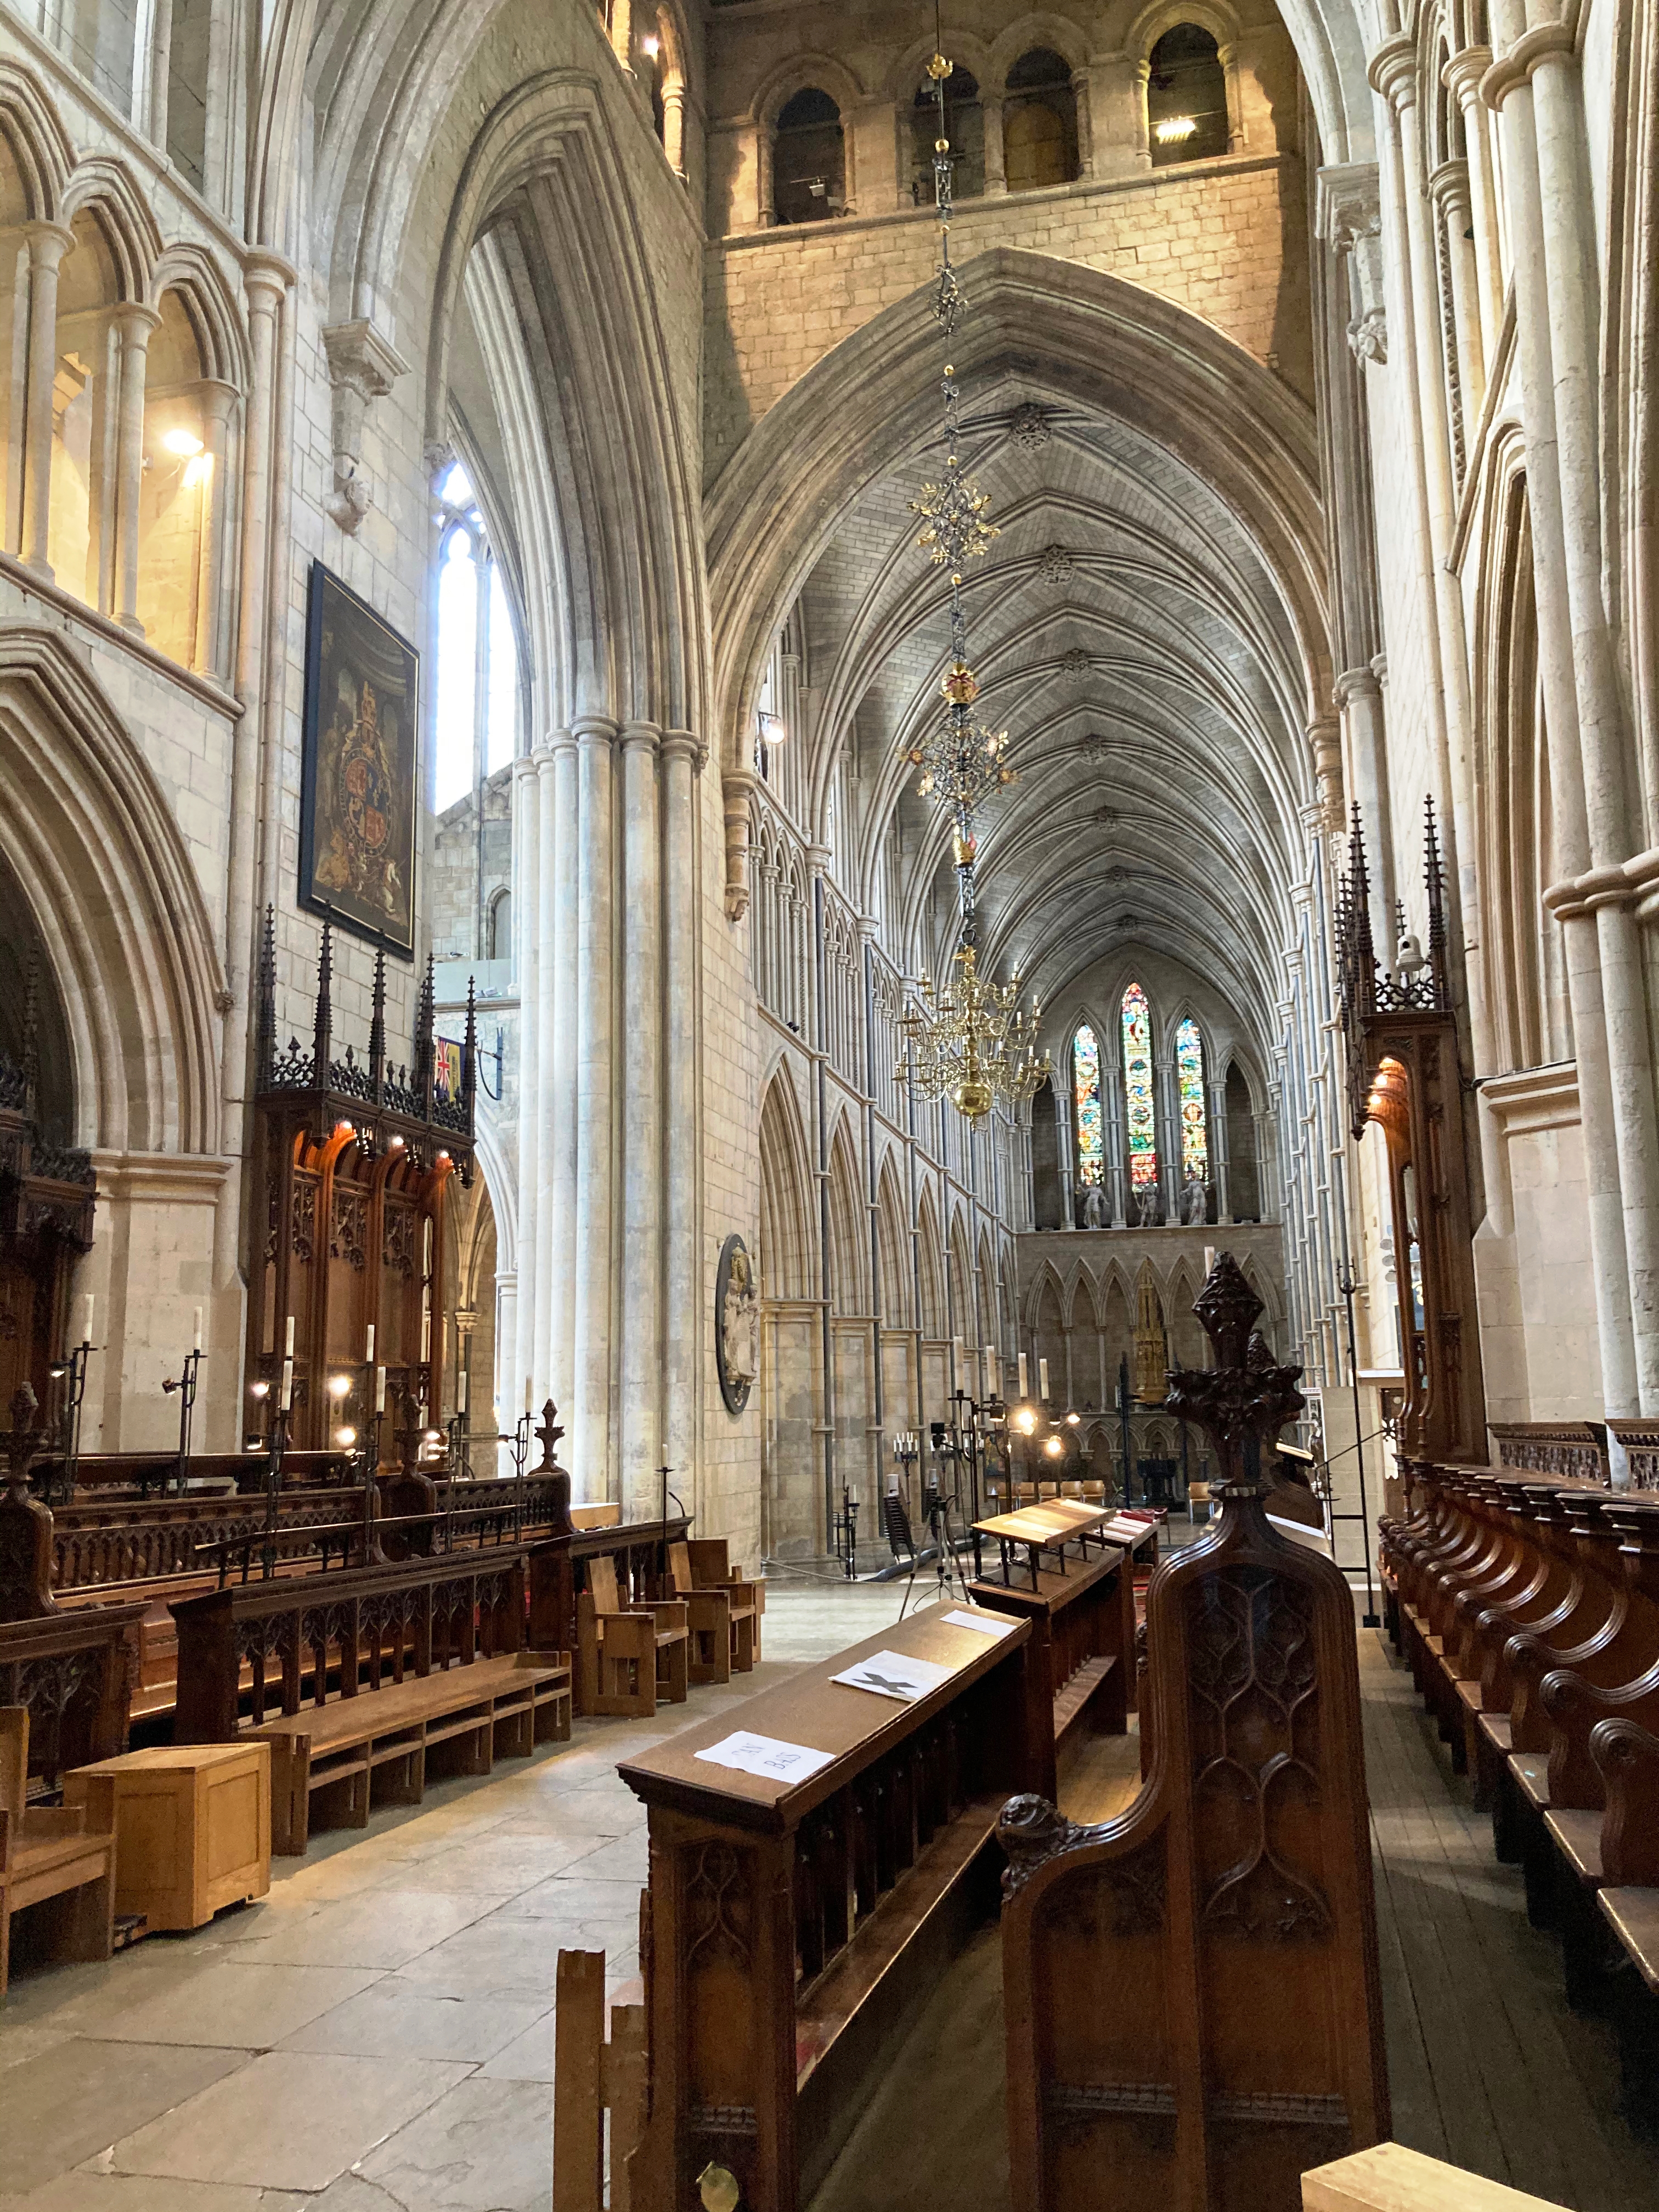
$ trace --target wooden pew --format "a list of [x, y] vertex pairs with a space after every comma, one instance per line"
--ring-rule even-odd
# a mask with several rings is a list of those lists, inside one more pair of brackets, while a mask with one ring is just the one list
[[1049, 1727], [1049, 1753], [1041, 1763], [1040, 1793], [1053, 1798], [1056, 1792], [1060, 1764], [1067, 1747], [1085, 1732], [1123, 1734], [1134, 1694], [1135, 1608], [1131, 1553], [1116, 1549], [1064, 1575], [1040, 1568], [1035, 1590], [987, 1578], [969, 1583], [967, 1594], [976, 1607], [1030, 1621], [1032, 1634], [1030, 1674], [1044, 1702], [1030, 1723], [1033, 1741], [1041, 1745], [1043, 1722]]
[[[994, 1820], [1004, 1797], [1033, 1779], [1041, 1752], [1027, 1740], [1029, 1624], [1008, 1620], [996, 1637], [947, 1624], [941, 1607], [916, 1615], [711, 1722], [685, 1730], [617, 1771], [648, 1808], [652, 1875], [645, 1958], [651, 2065], [650, 2118], [628, 2172], [635, 2206], [695, 2204], [696, 2178], [712, 2162], [736, 2175], [746, 2212], [793, 2212], [811, 2197], [857, 2116], [882, 2051], [978, 1918], [994, 1911]], [[831, 1754], [826, 1766], [793, 1784], [698, 1759], [737, 1730]], [[883, 1650], [936, 1662], [951, 1671], [938, 1687], [912, 1705], [834, 1682], [830, 1678]]]
[[1395, 2142], [1387, 2142], [1304, 2173], [1302, 2179], [1303, 2212], [1561, 2212], [1560, 2207], [1435, 2160]]
[[625, 1604], [619, 1592], [614, 1562], [602, 1554], [586, 1562], [587, 1588], [577, 1597], [576, 1711], [582, 1715], [653, 1718], [659, 1700], [684, 1703], [690, 1680], [690, 1632], [686, 1603], [677, 1599], [643, 1604]]
[[[526, 1648], [526, 1620], [546, 1610], [526, 1583], [555, 1571], [560, 1544], [550, 1544], [234, 1587], [176, 1602], [180, 1664], [175, 1741], [234, 1741], [246, 1730], [271, 1744], [273, 1850], [302, 1853], [309, 1837], [312, 1799], [323, 1791], [342, 1792], [346, 1824], [364, 1825], [374, 1791], [398, 1802], [419, 1802], [428, 1771], [446, 1759], [469, 1773], [487, 1773], [496, 1753], [528, 1755], [536, 1741], [567, 1738], [570, 1723], [570, 1658], [563, 1650]], [[240, 1711], [244, 1661], [252, 1666], [251, 1713]]]
[[137, 1633], [146, 1607], [139, 1602], [103, 1605], [0, 1625], [0, 1705], [27, 1707], [30, 1716], [29, 1765], [38, 1793], [56, 1790], [59, 1776], [71, 1767], [113, 1755], [126, 1749]]
[[28, 1805], [29, 1714], [22, 1705], [0, 1705], [0, 2003], [7, 1992], [12, 1917], [33, 1906], [51, 1906], [52, 1926], [43, 1930], [49, 1955], [64, 1961], [108, 1959], [112, 1949], [114, 1907], [113, 1838], [109, 1829], [89, 1827], [85, 1808], [33, 1808]]
[[1169, 1559], [1152, 1576], [1146, 1610], [1152, 1764], [1139, 1797], [1118, 1819], [1080, 1828], [1039, 1796], [1018, 1798], [1004, 1809], [997, 1833], [1009, 1857], [1002, 1924], [1012, 2196], [1014, 2212], [1291, 2212], [1304, 2169], [1386, 2136], [1389, 2118], [1352, 1593], [1329, 1558], [1269, 1525], [1263, 1482], [1244, 1477], [1244, 1444], [1252, 1435], [1268, 1443], [1304, 1401], [1252, 1332], [1261, 1304], [1229, 1255], [1220, 1255], [1194, 1308], [1215, 1349], [1215, 1366], [1170, 1376], [1170, 1409], [1208, 1428], [1220, 1468], [1218, 1521], [1204, 1541]]

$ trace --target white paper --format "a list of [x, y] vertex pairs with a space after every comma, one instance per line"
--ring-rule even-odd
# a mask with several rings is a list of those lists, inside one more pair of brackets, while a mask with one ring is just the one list
[[954, 1670], [950, 1667], [884, 1650], [831, 1679], [835, 1681], [906, 1703], [915, 1702], [929, 1694], [950, 1679]]
[[1008, 1617], [956, 1609], [942, 1616], [945, 1623], [974, 1630], [983, 1634], [998, 1637], [1006, 1632], [1014, 1624]]
[[802, 1782], [831, 1762], [835, 1754], [754, 1734], [738, 1731], [711, 1747], [695, 1753], [697, 1759], [770, 1780], [794, 1784]]

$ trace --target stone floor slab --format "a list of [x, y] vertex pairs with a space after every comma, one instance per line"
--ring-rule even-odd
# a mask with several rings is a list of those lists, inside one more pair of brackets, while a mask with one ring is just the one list
[[178, 2107], [245, 2064], [246, 2054], [238, 2050], [93, 2044], [73, 2037], [6, 2071], [3, 2106], [13, 2123], [0, 2130], [0, 2194], [25, 2194], [108, 2147], [116, 2140]]
[[284, 2040], [283, 2049], [316, 2052], [477, 2061], [488, 2060], [525, 2033], [551, 2003], [537, 1998], [477, 2000], [414, 1990], [389, 1977], [297, 2029]]

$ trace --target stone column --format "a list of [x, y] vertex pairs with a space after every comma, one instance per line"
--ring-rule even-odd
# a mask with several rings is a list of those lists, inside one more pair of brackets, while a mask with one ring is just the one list
[[1001, 98], [988, 98], [981, 93], [981, 106], [983, 131], [984, 190], [986, 196], [1006, 195], [1007, 191], [1004, 144], [1004, 105]]
[[1634, 1416], [1640, 1403], [1607, 1022], [1595, 916], [1574, 891], [1590, 863], [1590, 831], [1583, 774], [1567, 562], [1541, 189], [1531, 77], [1506, 62], [1495, 66], [1480, 85], [1480, 99], [1495, 112], [1502, 137], [1516, 312], [1516, 343], [1527, 453], [1540, 688], [1543, 692], [1558, 860], [1566, 880], [1545, 896], [1559, 919], [1574, 1033], [1601, 1373], [1602, 1411], [1610, 1416]]
[[678, 78], [664, 88], [662, 95], [664, 112], [663, 147], [670, 165], [682, 182], [685, 181], [684, 132], [685, 88], [683, 78]]
[[1083, 109], [1079, 106], [1079, 172], [1097, 179], [1134, 174], [1151, 168], [1146, 97], [1149, 68], [1146, 61], [1121, 52], [1093, 62], [1088, 73], [1090, 131], [1089, 163], [1085, 168]]
[[514, 761], [512, 787], [514, 860], [513, 889], [516, 980], [520, 1000], [518, 1037], [518, 1291], [515, 1298], [514, 1395], [507, 1408], [515, 1419], [525, 1406], [525, 1384], [538, 1382], [534, 1278], [542, 1236], [538, 1211], [538, 1134], [543, 1103], [538, 1054], [540, 847], [539, 780], [535, 758], [525, 754]]
[[152, 0], [150, 31], [143, 88], [143, 110], [139, 125], [151, 143], [165, 157], [167, 148], [168, 106], [173, 0]]
[[[1528, 32], [1503, 65], [1524, 65], [1532, 74], [1566, 565], [1583, 768], [1593, 866], [1599, 872], [1617, 872], [1632, 849], [1632, 758], [1614, 643], [1602, 588], [1601, 436], [1598, 416], [1601, 319], [1595, 230], [1583, 181], [1589, 174], [1581, 75], [1571, 32], [1551, 22]], [[1609, 884], [1592, 894], [1599, 939], [1641, 1412], [1659, 1412], [1659, 1133], [1639, 933], [1628, 886]]]
[[216, 380], [203, 380], [201, 386], [206, 477], [203, 486], [195, 636], [191, 665], [195, 672], [216, 678], [222, 672], [218, 632], [223, 585], [223, 538], [228, 500], [227, 465], [230, 424], [238, 397], [234, 386]]
[[1476, 290], [1483, 342], [1483, 358], [1490, 362], [1496, 348], [1505, 308], [1505, 287], [1497, 184], [1493, 167], [1490, 112], [1480, 97], [1480, 84], [1492, 61], [1490, 47], [1468, 48], [1451, 59], [1443, 72], [1444, 81], [1457, 100], [1463, 122]]
[[661, 875], [658, 780], [659, 732], [653, 724], [629, 720], [621, 732], [623, 832], [622, 994], [625, 1030], [616, 1055], [621, 1094], [623, 1227], [621, 1244], [620, 1474], [623, 1519], [644, 1518], [652, 1512], [662, 1464], [663, 1189]]
[[[115, 310], [112, 318], [113, 341], [118, 350], [116, 450], [112, 486], [115, 523], [112, 611], [123, 627], [141, 637], [145, 634], [137, 610], [140, 533], [143, 467], [146, 362], [149, 337], [160, 321], [155, 311], [136, 303], [124, 303]], [[106, 497], [112, 488], [106, 482]]]
[[572, 1470], [587, 1498], [610, 1496], [613, 1206], [615, 856], [614, 754], [618, 726], [607, 718], [591, 716], [577, 720], [579, 806], [577, 841], [576, 1180]]
[[1155, 1114], [1158, 1124], [1158, 1147], [1165, 1200], [1165, 1225], [1179, 1225], [1181, 1218], [1181, 1127], [1177, 1101], [1175, 1066], [1171, 1056], [1155, 1057]]
[[1222, 45], [1218, 46], [1218, 60], [1223, 70], [1228, 126], [1228, 152], [1236, 154], [1246, 149], [1247, 141], [1237, 46], [1231, 45]]
[[1123, 1071], [1120, 1056], [1109, 1057], [1103, 1049], [1101, 1064], [1102, 1114], [1113, 1228], [1126, 1227], [1130, 1194], [1128, 1176]]
[[554, 885], [550, 934], [544, 950], [543, 1006], [553, 1034], [548, 1095], [544, 1103], [550, 1218], [544, 1224], [544, 1239], [550, 1249], [548, 1376], [556, 1403], [574, 1408], [576, 1391], [576, 1257], [578, 1244], [579, 1037], [578, 1033], [580, 766], [578, 738], [573, 732], [559, 732], [551, 742], [554, 759], [551, 860]]
[[1093, 179], [1098, 173], [1094, 136], [1091, 74], [1086, 68], [1073, 71], [1070, 82], [1074, 96], [1075, 120], [1078, 150], [1078, 173], [1079, 180]]
[[29, 258], [29, 320], [23, 452], [22, 556], [27, 567], [49, 582], [54, 575], [48, 557], [53, 387], [58, 358], [56, 323], [59, 268], [63, 256], [75, 243], [71, 231], [58, 225], [40, 222], [26, 226]]
[[689, 731], [667, 731], [662, 735], [661, 791], [665, 1043], [662, 1094], [666, 1144], [665, 1166], [665, 1407], [662, 1457], [679, 1474], [695, 1472], [697, 1456], [697, 1392], [700, 1296], [697, 1276], [698, 1115], [696, 1062], [697, 861], [699, 847], [696, 808], [704, 750]]
[[775, 127], [763, 124], [757, 130], [756, 144], [757, 151], [757, 226], [763, 228], [775, 227], [775, 167], [776, 131]]
[[1373, 889], [1372, 928], [1378, 951], [1386, 957], [1392, 954], [1395, 924], [1395, 856], [1389, 803], [1385, 720], [1381, 684], [1375, 671], [1368, 666], [1345, 671], [1334, 680], [1334, 698], [1343, 722], [1350, 798], [1359, 805]]
[[526, 1077], [533, 1091], [529, 1151], [536, 1231], [533, 1243], [521, 1244], [521, 1297], [531, 1304], [537, 1413], [548, 1395], [561, 1407], [568, 1402], [568, 1370], [559, 1377], [567, 1395], [562, 1398], [555, 1380], [559, 1336], [556, 1316], [557, 1274], [555, 1225], [558, 1217], [556, 1158], [561, 1138], [571, 1141], [556, 1103], [556, 1071], [562, 1040], [556, 1000], [559, 961], [557, 936], [559, 798], [556, 755], [545, 740], [534, 751], [534, 838], [537, 859], [530, 894], [524, 902], [535, 948], [533, 963], [534, 1046], [533, 1074]]
[[1430, 194], [1441, 229], [1451, 295], [1458, 381], [1462, 400], [1464, 438], [1471, 442], [1479, 423], [1486, 386], [1486, 356], [1474, 239], [1474, 216], [1469, 164], [1461, 160], [1444, 162], [1430, 179]]

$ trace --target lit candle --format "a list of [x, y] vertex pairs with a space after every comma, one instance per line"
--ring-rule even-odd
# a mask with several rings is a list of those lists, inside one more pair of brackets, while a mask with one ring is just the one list
[[419, 1425], [423, 1430], [426, 1426], [428, 1420], [428, 1401], [423, 1400], [419, 1402], [418, 1413]]
[[1049, 1379], [1048, 1363], [1045, 1358], [1040, 1358], [1038, 1362], [1039, 1374], [1039, 1395], [1044, 1402], [1048, 1401], [1049, 1395]]
[[457, 1411], [461, 1413], [465, 1413], [468, 1408], [468, 1373], [463, 1368], [459, 1373], [457, 1380]]
[[385, 1409], [386, 1370], [383, 1364], [375, 1367], [375, 1383], [374, 1410], [376, 1413], [383, 1413]]
[[367, 1325], [364, 1361], [366, 1364], [373, 1365], [374, 1362], [375, 1336], [375, 1327], [373, 1323]]
[[525, 1392], [524, 1412], [527, 1417], [533, 1413], [533, 1378], [527, 1373], [525, 1382]]
[[202, 1349], [203, 1308], [198, 1304], [194, 1310], [194, 1322], [193, 1349], [199, 1353]]
[[94, 1308], [94, 1294], [88, 1293], [85, 1297], [82, 1344], [88, 1346], [91, 1345], [93, 1332]]
[[987, 1396], [993, 1395], [994, 1389], [994, 1352], [988, 1346], [982, 1348], [982, 1361], [983, 1390]]
[[1027, 1356], [1022, 1352], [1018, 1355], [1018, 1386], [1019, 1397], [1023, 1400], [1028, 1395], [1028, 1372]]
[[423, 1312], [422, 1321], [421, 1359], [422, 1363], [428, 1362], [430, 1356], [431, 1327], [430, 1310]]
[[295, 1318], [290, 1313], [286, 1319], [285, 1357], [291, 1358], [294, 1352], [295, 1328]]
[[279, 1401], [280, 1410], [285, 1413], [291, 1409], [293, 1388], [294, 1364], [292, 1357], [284, 1357]]
[[1214, 1267], [1216, 1260], [1216, 1247], [1205, 1247], [1203, 1255], [1205, 1275], [1206, 1279]]

